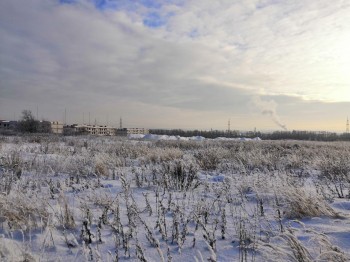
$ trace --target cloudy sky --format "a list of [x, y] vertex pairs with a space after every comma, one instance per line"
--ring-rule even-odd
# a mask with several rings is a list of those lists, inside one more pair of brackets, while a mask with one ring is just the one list
[[345, 131], [346, 118], [350, 113], [350, 2], [346, 0], [214, 0], [0, 0], [0, 119], [19, 118], [23, 109], [30, 109], [36, 115], [37, 106], [39, 118], [62, 120], [66, 108], [68, 123], [88, 121], [89, 112], [92, 123], [119, 125], [119, 117], [123, 118], [124, 126], [156, 128], [213, 129], [227, 129], [227, 121], [231, 118], [231, 129], [250, 130], [256, 128], [260, 130], [314, 130]]

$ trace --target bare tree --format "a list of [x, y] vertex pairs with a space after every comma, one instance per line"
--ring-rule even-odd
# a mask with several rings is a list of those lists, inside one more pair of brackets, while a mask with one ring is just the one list
[[39, 121], [35, 119], [35, 118], [30, 110], [23, 110], [21, 120], [20, 120], [18, 125], [19, 131], [25, 132], [34, 133], [38, 131], [39, 123]]

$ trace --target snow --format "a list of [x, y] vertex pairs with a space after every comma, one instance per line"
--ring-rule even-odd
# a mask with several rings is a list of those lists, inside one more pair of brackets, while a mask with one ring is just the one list
[[232, 138], [220, 137], [213, 139], [207, 139], [201, 136], [186, 137], [176, 136], [163, 135], [145, 134], [129, 134], [128, 137], [129, 139], [133, 139], [154, 140], [164, 140], [175, 141], [179, 140], [184, 141], [197, 141], [210, 140], [231, 141], [258, 141], [262, 140], [258, 137], [254, 138], [243, 138], [245, 137], [239, 138]]
[[221, 137], [217, 137], [219, 138], [215, 138], [215, 140], [226, 141], [261, 141], [261, 138], [257, 137], [253, 138], [247, 138], [243, 137], [237, 138], [231, 138]]
[[[338, 156], [340, 152], [349, 152], [342, 145], [321, 143], [313, 145], [301, 143], [301, 150], [291, 152], [287, 142], [240, 143], [240, 139], [219, 138], [212, 140], [196, 137], [159, 136], [150, 135], [130, 135], [129, 139], [105, 138], [68, 137], [62, 142], [29, 143], [19, 138], [19, 144], [3, 138], [0, 147], [0, 261], [85, 261], [114, 261], [117, 253], [120, 261], [140, 261], [143, 254], [148, 261], [168, 261], [171, 255], [173, 261], [243, 261], [296, 261], [293, 248], [299, 247], [311, 261], [349, 261], [350, 251], [350, 199], [333, 196], [326, 183], [320, 180], [320, 154]], [[317, 206], [321, 207], [328, 206], [339, 215], [335, 216], [321, 214], [309, 217], [286, 217], [297, 206], [306, 208]], [[177, 177], [185, 173], [187, 180], [192, 173], [196, 173], [187, 190], [179, 187]], [[304, 170], [299, 177], [285, 167], [302, 154], [298, 168]], [[203, 154], [208, 153], [204, 161], [212, 161], [212, 151], [220, 156], [219, 162], [212, 165], [201, 165]], [[285, 197], [305, 193], [304, 203], [296, 203]], [[169, 147], [164, 141], [172, 140], [179, 142]], [[18, 167], [24, 171], [19, 178], [15, 175]], [[95, 172], [98, 165], [102, 171], [100, 175]], [[91, 243], [88, 243], [88, 236], [91, 232]], [[320, 201], [310, 203], [309, 199]], [[85, 229], [83, 221], [88, 221]], [[199, 141], [194, 144], [187, 141]]]

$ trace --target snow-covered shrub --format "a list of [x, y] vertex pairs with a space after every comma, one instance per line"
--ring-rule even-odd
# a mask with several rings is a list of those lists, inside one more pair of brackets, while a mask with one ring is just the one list
[[58, 201], [59, 205], [59, 212], [55, 215], [58, 217], [61, 226], [66, 229], [71, 229], [75, 228], [75, 221], [74, 214], [71, 208], [68, 204], [68, 201], [66, 197], [62, 194], [61, 194]]
[[336, 218], [334, 217], [339, 217], [339, 214], [329, 206], [325, 200], [319, 195], [310, 192], [306, 192], [304, 188], [298, 188], [290, 186], [290, 187], [282, 189], [281, 194], [282, 200], [285, 205], [283, 213], [286, 218], [294, 218], [315, 217], [326, 216]]
[[31, 262], [35, 262], [39, 260], [39, 257], [32, 254], [27, 246], [17, 243], [17, 241], [11, 239], [7, 239], [3, 238], [0, 235], [0, 261], [5, 262], [15, 262], [20, 261]]
[[100, 177], [108, 177], [109, 173], [109, 171], [106, 165], [101, 161], [100, 161], [95, 164], [95, 173]]
[[13, 171], [4, 170], [0, 170], [0, 193], [6, 195], [10, 194], [11, 191], [14, 185], [19, 178], [18, 174], [17, 176]]
[[209, 147], [209, 148], [199, 150], [195, 152], [194, 156], [196, 159], [199, 166], [202, 170], [215, 170], [218, 166], [222, 160], [223, 158], [227, 157], [229, 153], [228, 152], [227, 150], [220, 147], [212, 147], [214, 148]]
[[344, 150], [335, 155], [328, 155], [324, 156], [320, 162], [319, 166], [320, 166], [321, 173], [319, 178], [325, 182], [329, 190], [340, 198], [349, 197], [350, 199], [350, 152]]
[[24, 194], [18, 191], [13, 191], [8, 195], [0, 194], [0, 217], [2, 221], [7, 223], [9, 230], [21, 229], [21, 230], [25, 231], [33, 229], [40, 227], [45, 227], [49, 218], [49, 214], [45, 200], [34, 195]]
[[[46, 243], [50, 242], [58, 257], [65, 260], [124, 261], [128, 260], [171, 261], [189, 258], [197, 249], [202, 255], [197, 259], [216, 261], [347, 261], [348, 254], [340, 240], [346, 235], [347, 216], [335, 220], [338, 216], [337, 212], [348, 213], [347, 199], [334, 199], [335, 203], [329, 204], [317, 192], [329, 191], [321, 166], [324, 158], [340, 169], [332, 159], [344, 154], [344, 160], [338, 162], [346, 166], [347, 145], [336, 143], [326, 143], [283, 141], [186, 141], [130, 141], [125, 138], [82, 136], [76, 137], [42, 136], [37, 140], [32, 137], [15, 137], [3, 139], [0, 148], [0, 166], [0, 191], [5, 194], [0, 195], [0, 244], [13, 238], [15, 243], [24, 242], [28, 250], [35, 255], [52, 256]], [[315, 222], [320, 229], [331, 233], [329, 241], [312, 239], [317, 234], [311, 231]], [[13, 168], [4, 168], [5, 159], [9, 166], [21, 166], [22, 174], [17, 176]], [[316, 219], [306, 219], [298, 222], [293, 218], [324, 216]], [[336, 234], [326, 231], [337, 226]], [[23, 241], [19, 229], [24, 231]], [[342, 189], [345, 197], [348, 190]], [[5, 256], [0, 252], [0, 261]], [[47, 225], [45, 230], [39, 230]]]
[[20, 151], [19, 150], [15, 148], [12, 148], [8, 150], [4, 150], [1, 155], [0, 158], [0, 167], [2, 167], [2, 168], [14, 171], [15, 173], [20, 172], [23, 164], [23, 160], [20, 155]]
[[161, 163], [165, 161], [171, 161], [175, 160], [180, 159], [183, 157], [184, 152], [178, 148], [170, 147], [159, 148], [155, 147], [157, 148], [151, 148], [146, 156], [144, 156], [144, 162], [146, 163], [153, 164], [157, 164]]
[[175, 190], [184, 190], [184, 191], [198, 187], [199, 183], [197, 179], [198, 175], [198, 168], [192, 163], [187, 163], [183, 161], [173, 161], [171, 162], [165, 162], [162, 164], [161, 175], [161, 184], [168, 189]]

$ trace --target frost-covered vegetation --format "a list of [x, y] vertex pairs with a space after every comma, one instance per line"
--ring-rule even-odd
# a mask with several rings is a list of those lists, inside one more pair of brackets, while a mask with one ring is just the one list
[[0, 261], [349, 261], [350, 231], [350, 146], [345, 143], [278, 141], [148, 141], [130, 140], [114, 137], [81, 137], [35, 136], [9, 137], [1, 136], [0, 144]]

